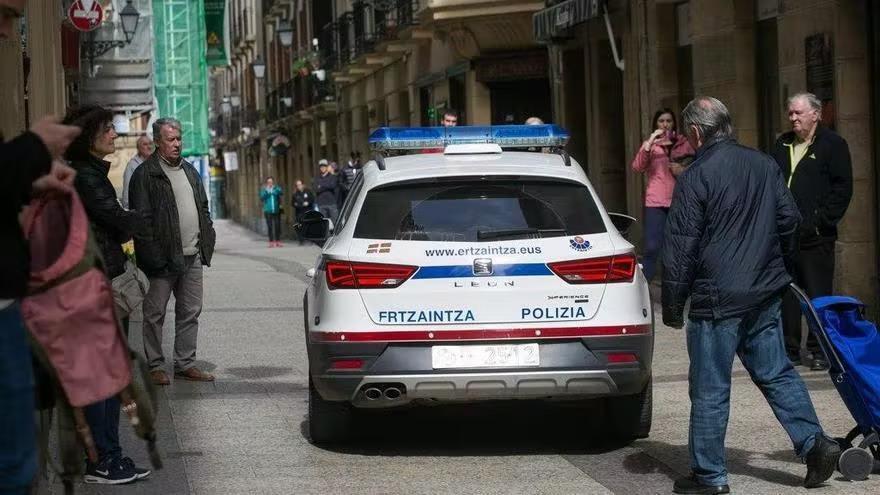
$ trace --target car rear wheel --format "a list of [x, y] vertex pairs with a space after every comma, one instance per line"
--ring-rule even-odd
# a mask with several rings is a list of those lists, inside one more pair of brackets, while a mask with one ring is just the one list
[[650, 378], [644, 389], [639, 393], [634, 395], [613, 397], [606, 399], [606, 420], [612, 434], [615, 438], [629, 440], [649, 437], [652, 421], [652, 382]]
[[310, 376], [309, 381], [309, 398], [308, 411], [309, 433], [310, 439], [313, 444], [326, 444], [339, 443], [348, 439], [353, 431], [354, 413], [353, 407], [346, 402], [325, 401], [315, 388]]

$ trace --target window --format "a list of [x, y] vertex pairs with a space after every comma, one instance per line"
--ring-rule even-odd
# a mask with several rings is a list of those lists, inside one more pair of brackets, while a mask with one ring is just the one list
[[601, 215], [588, 189], [581, 184], [560, 181], [513, 178], [459, 178], [451, 180], [397, 184], [374, 189], [368, 192], [354, 234], [356, 238], [399, 240], [475, 242], [601, 233], [606, 231]]
[[363, 172], [359, 170], [349, 193], [346, 198], [336, 222], [338, 223], [334, 226], [334, 231], [338, 232], [342, 230], [346, 224], [349, 217], [352, 211], [354, 204], [357, 200], [363, 185]]

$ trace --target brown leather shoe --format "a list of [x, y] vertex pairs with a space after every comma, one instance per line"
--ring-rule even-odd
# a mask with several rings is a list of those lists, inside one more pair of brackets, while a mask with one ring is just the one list
[[160, 370], [154, 370], [149, 373], [151, 378], [154, 385], [165, 386], [170, 384], [170, 379], [164, 371]]
[[179, 378], [184, 380], [204, 382], [211, 382], [215, 380], [215, 377], [211, 374], [202, 371], [195, 367], [191, 367], [185, 370], [175, 372], [175, 378]]

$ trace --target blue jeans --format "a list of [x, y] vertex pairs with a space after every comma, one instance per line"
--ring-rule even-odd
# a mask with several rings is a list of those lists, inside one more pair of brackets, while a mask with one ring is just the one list
[[781, 297], [777, 296], [762, 306], [740, 317], [718, 320], [706, 320], [690, 319], [687, 327], [687, 349], [690, 360], [689, 385], [691, 404], [689, 443], [692, 470], [698, 481], [704, 484], [719, 485], [728, 483], [724, 443], [728, 423], [732, 365], [735, 354], [739, 356], [744, 366], [769, 403], [777, 419], [789, 435], [797, 455], [802, 458], [812, 449], [816, 436], [823, 433], [806, 387], [786, 356], [781, 326]]
[[18, 302], [0, 310], [0, 447], [0, 494], [22, 494], [29, 493], [29, 487], [36, 473], [37, 461], [35, 418], [34, 382], [31, 356]]
[[84, 413], [94, 440], [100, 463], [122, 457], [122, 451], [119, 441], [119, 428], [121, 405], [118, 395], [85, 407]]
[[656, 272], [658, 260], [663, 242], [665, 225], [669, 208], [657, 207], [645, 207], [644, 251], [643, 260], [643, 271], [645, 276], [648, 281], [652, 280]]

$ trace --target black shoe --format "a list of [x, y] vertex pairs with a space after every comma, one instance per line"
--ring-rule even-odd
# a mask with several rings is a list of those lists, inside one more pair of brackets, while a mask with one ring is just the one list
[[817, 435], [815, 444], [806, 457], [807, 473], [804, 480], [804, 487], [809, 488], [814, 488], [819, 486], [832, 476], [838, 463], [841, 452], [840, 446], [835, 442], [827, 438], [822, 434]]
[[823, 357], [817, 357], [812, 360], [812, 363], [810, 369], [812, 371], [825, 371], [829, 369], [829, 364]]
[[129, 483], [137, 479], [137, 475], [135, 471], [116, 460], [106, 460], [97, 464], [87, 463], [87, 467], [84, 479], [84, 483], [105, 484], [109, 484], [113, 485]]
[[729, 485], [705, 485], [696, 480], [693, 474], [684, 478], [680, 478], [674, 482], [673, 492], [679, 494], [705, 494], [709, 495], [716, 494], [727, 494], [730, 492]]
[[799, 352], [787, 352], [787, 356], [789, 361], [791, 362], [792, 366], [797, 366], [802, 364], [802, 361]]
[[128, 457], [123, 457], [120, 462], [124, 466], [132, 470], [136, 475], [136, 479], [140, 480], [146, 478], [151, 474], [151, 470], [137, 467], [132, 459]]

